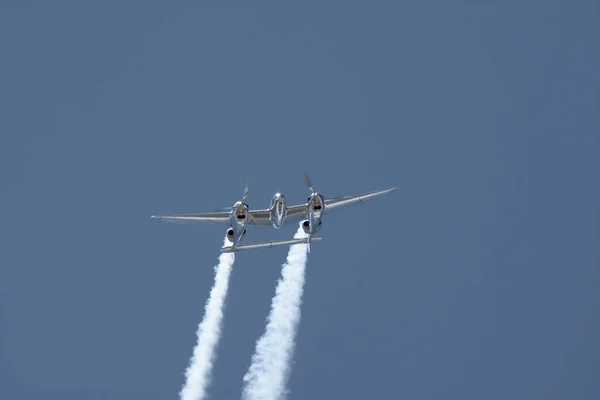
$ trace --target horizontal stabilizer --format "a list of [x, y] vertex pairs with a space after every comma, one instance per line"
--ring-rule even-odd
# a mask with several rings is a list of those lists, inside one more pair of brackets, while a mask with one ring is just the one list
[[[260, 248], [277, 247], [281, 246], [298, 244], [307, 243], [307, 238], [303, 239], [296, 239], [273, 241], [242, 245], [238, 245], [235, 249], [231, 246], [222, 247], [221, 250], [222, 253], [228, 253], [235, 252], [252, 249]], [[313, 237], [310, 242], [317, 241], [321, 240], [321, 237]]]
[[151, 218], [156, 219], [162, 220], [167, 222], [184, 223], [219, 223], [230, 224], [230, 212], [214, 212], [216, 213], [194, 214], [188, 214], [172, 215], [162, 216], [152, 215]]

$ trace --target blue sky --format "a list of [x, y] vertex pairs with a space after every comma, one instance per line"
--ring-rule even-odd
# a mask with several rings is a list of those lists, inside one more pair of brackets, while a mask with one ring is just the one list
[[[599, 399], [599, 295], [600, 149], [598, 8], [590, 1], [373, 2], [341, 1], [303, 2], [100, 1], [3, 1], [0, 7], [0, 222], [0, 398], [95, 399], [175, 399], [182, 384], [225, 230], [218, 226], [165, 224], [148, 218], [153, 214], [205, 212], [234, 204], [248, 182], [250, 207], [264, 208], [275, 191], [282, 191], [291, 203], [303, 202], [309, 193], [301, 177], [308, 172], [317, 190], [330, 197], [399, 186], [398, 193], [329, 215], [310, 256], [289, 399], [441, 398], [474, 399]], [[233, 269], [218, 357], [210, 398], [238, 398], [255, 343], [261, 334], [287, 249], [240, 254]], [[245, 241], [291, 238], [296, 227], [279, 231], [251, 229]]]

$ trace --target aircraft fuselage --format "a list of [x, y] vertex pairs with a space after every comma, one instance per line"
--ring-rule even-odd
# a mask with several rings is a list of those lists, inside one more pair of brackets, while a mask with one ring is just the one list
[[271, 200], [270, 204], [269, 215], [269, 221], [272, 226], [277, 229], [281, 228], [284, 224], [287, 213], [287, 206], [285, 196], [279, 193], [276, 193]]

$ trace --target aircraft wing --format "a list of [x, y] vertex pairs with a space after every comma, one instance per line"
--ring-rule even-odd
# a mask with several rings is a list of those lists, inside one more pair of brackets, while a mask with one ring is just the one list
[[288, 207], [285, 222], [292, 222], [299, 221], [306, 217], [307, 205], [305, 204], [301, 204], [303, 205], [299, 205]]
[[[251, 216], [247, 222], [249, 225], [260, 226], [271, 226], [269, 219], [270, 213], [268, 209], [264, 209], [262, 210], [250, 210], [249, 213]], [[301, 205], [293, 206], [287, 208], [287, 212], [285, 222], [290, 222], [299, 221], [305, 216], [306, 212], [306, 203]]]
[[[298, 244], [307, 243], [307, 239], [305, 237], [304, 239], [300, 239], [282, 240], [242, 245], [238, 245], [234, 250], [232, 246], [221, 247], [221, 253], [226, 253], [237, 252], [247, 250], [260, 248], [277, 247], [281, 246]], [[321, 237], [312, 237], [310, 242], [321, 240]]]
[[362, 194], [328, 199], [325, 200], [325, 212], [330, 210], [347, 206], [359, 203], [361, 203], [366, 200], [385, 194], [398, 190], [398, 188], [392, 188], [384, 190], [376, 191]]
[[192, 214], [184, 214], [164, 216], [156, 216], [154, 215], [150, 217], [154, 219], [159, 219], [171, 222], [202, 222], [225, 223], [229, 223], [230, 212], [218, 212], [216, 213]]
[[247, 222], [248, 225], [261, 226], [271, 226], [269, 219], [270, 213], [268, 209], [264, 209], [260, 210], [249, 210], [250, 217]]

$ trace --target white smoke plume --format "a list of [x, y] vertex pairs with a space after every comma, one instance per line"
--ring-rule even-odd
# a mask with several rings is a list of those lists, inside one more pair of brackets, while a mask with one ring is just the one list
[[[248, 400], [279, 400], [285, 397], [285, 388], [288, 379], [295, 343], [295, 338], [301, 315], [300, 305], [301, 306], [307, 258], [307, 244], [301, 244], [291, 245], [286, 261], [282, 269], [282, 276], [277, 285], [275, 295], [272, 300], [271, 309], [263, 336], [257, 341], [255, 351], [249, 368], [244, 378], [244, 386], [242, 398]], [[301, 226], [293, 238], [307, 238]]]
[[[222, 253], [219, 258], [219, 263], [215, 267], [215, 280], [208, 299], [205, 305], [205, 313], [202, 321], [199, 325], [197, 331], [197, 342], [189, 365], [185, 373], [186, 381], [180, 392], [180, 400], [201, 400], [205, 398], [206, 391], [210, 383], [215, 352], [220, 338], [224, 304], [227, 294], [231, 270], [235, 260], [235, 253]], [[223, 245], [229, 245], [226, 237]]]

